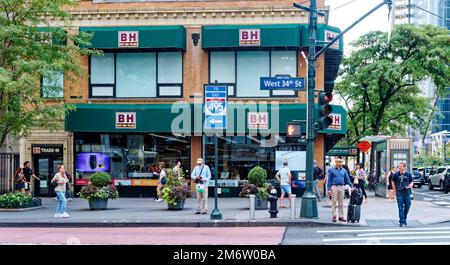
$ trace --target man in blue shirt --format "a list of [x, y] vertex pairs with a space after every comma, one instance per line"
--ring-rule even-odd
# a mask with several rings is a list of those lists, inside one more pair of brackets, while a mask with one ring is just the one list
[[192, 172], [191, 177], [191, 179], [197, 184], [195, 185], [199, 185], [203, 184], [204, 186], [204, 190], [202, 191], [197, 190], [196, 194], [197, 196], [197, 210], [195, 214], [207, 214], [208, 191], [209, 181], [211, 178], [211, 173], [210, 169], [206, 164], [205, 166], [203, 159], [198, 157], [197, 161], [197, 165]]
[[342, 162], [343, 162], [341, 158], [335, 158], [336, 167], [329, 169], [329, 175], [327, 184], [328, 192], [332, 199], [332, 221], [335, 222], [337, 221], [336, 214], [336, 208], [337, 208], [336, 204], [338, 204], [339, 221], [345, 222], [343, 205], [345, 190], [344, 186], [347, 184], [352, 187], [353, 187], [348, 174], [346, 170], [342, 166]]

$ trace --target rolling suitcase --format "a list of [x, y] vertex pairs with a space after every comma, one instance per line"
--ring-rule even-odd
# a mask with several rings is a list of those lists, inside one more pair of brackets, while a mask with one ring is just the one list
[[347, 218], [348, 222], [352, 222], [352, 223], [361, 221], [360, 220], [361, 210], [361, 205], [349, 204], [348, 207]]

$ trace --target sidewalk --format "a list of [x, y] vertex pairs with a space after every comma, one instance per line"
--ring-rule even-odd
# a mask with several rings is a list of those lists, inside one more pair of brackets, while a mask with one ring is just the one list
[[[29, 227], [61, 226], [80, 227], [157, 226], [211, 227], [216, 226], [226, 227], [247, 226], [327, 226], [331, 225], [346, 226], [392, 226], [397, 224], [398, 220], [397, 204], [378, 197], [370, 196], [368, 202], [362, 204], [361, 223], [331, 223], [331, 208], [326, 201], [318, 202], [318, 219], [299, 219], [301, 199], [297, 199], [295, 219], [290, 219], [290, 209], [279, 209], [278, 218], [271, 218], [267, 210], [257, 210], [253, 221], [249, 219], [249, 199], [237, 198], [219, 198], [219, 208], [224, 219], [220, 221], [210, 221], [210, 215], [194, 215], [196, 203], [196, 198], [191, 198], [186, 201], [184, 211], [167, 211], [167, 204], [163, 202], [156, 202], [151, 198], [123, 198], [116, 200], [109, 200], [108, 205], [108, 210], [102, 211], [90, 211], [86, 199], [75, 199], [68, 203], [68, 211], [72, 218], [53, 218], [56, 202], [51, 198], [43, 198], [43, 208], [24, 212], [0, 212], [0, 226]], [[450, 221], [450, 209], [436, 206], [429, 202], [413, 200], [408, 220], [409, 226], [417, 226]], [[209, 198], [209, 213], [214, 207], [214, 198]], [[346, 214], [348, 200], [344, 201]]]

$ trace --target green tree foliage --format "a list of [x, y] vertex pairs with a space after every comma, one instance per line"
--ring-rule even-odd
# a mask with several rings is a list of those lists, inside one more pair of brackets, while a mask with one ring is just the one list
[[[417, 128], [421, 128], [432, 103], [420, 96], [419, 82], [431, 77], [437, 87], [437, 92], [442, 95], [447, 92], [450, 78], [450, 39], [448, 30], [431, 26], [417, 28], [411, 25], [402, 25], [395, 28], [390, 42], [387, 41], [387, 34], [383, 32], [370, 32], [353, 43], [355, 50], [349, 57], [344, 59], [340, 73], [341, 81], [336, 85], [335, 92], [342, 96], [347, 106], [349, 124], [348, 143], [353, 144], [363, 136], [383, 134], [390, 135], [405, 133], [407, 125]], [[364, 116], [366, 126], [363, 126]]]
[[[78, 1], [72, 0], [1, 0], [0, 6], [0, 146], [8, 134], [17, 137], [26, 136], [30, 129], [35, 126], [51, 129], [61, 128], [61, 121], [65, 112], [73, 106], [65, 105], [62, 99], [48, 104], [41, 96], [41, 78], [50, 77], [57, 73], [62, 73], [65, 80], [70, 82], [81, 76], [82, 72], [79, 57], [93, 52], [81, 47], [88, 47], [91, 35], [84, 33], [68, 36], [67, 32], [70, 28], [70, 16], [65, 9], [73, 6]], [[50, 25], [50, 17], [59, 24], [58, 28]], [[51, 85], [47, 88], [50, 94], [58, 88]], [[69, 87], [65, 87], [66, 92]]]
[[[353, 144], [363, 137], [369, 135], [405, 135], [407, 126], [415, 128], [424, 128], [429, 111], [432, 107], [432, 102], [420, 96], [420, 89], [417, 85], [422, 81], [431, 78], [436, 86], [438, 94], [443, 95], [447, 93], [450, 77], [450, 38], [448, 30], [429, 25], [417, 28], [411, 25], [400, 25], [393, 30], [390, 42], [388, 42], [387, 33], [381, 32], [369, 32], [353, 43], [354, 50], [349, 57], [343, 59], [340, 75], [340, 81], [335, 88], [335, 92], [343, 97], [348, 113], [348, 130], [346, 140], [348, 144]], [[370, 159], [373, 161], [373, 151]]]

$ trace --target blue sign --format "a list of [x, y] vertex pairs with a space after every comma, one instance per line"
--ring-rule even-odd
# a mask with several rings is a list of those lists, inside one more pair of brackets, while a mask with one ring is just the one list
[[305, 79], [303, 78], [292, 78], [289, 76], [277, 76], [275, 77], [260, 77], [260, 89], [263, 90], [305, 90]]
[[227, 86], [221, 85], [205, 85], [205, 117], [204, 128], [208, 130], [212, 130], [219, 129], [219, 130], [226, 129], [227, 101]]

